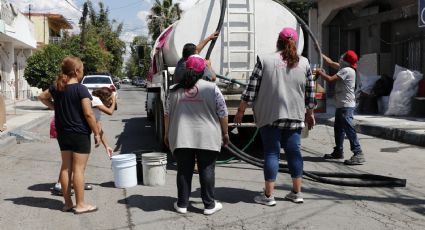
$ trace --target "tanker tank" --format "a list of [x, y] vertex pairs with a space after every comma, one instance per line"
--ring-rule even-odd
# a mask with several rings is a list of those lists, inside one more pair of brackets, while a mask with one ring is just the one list
[[[255, 64], [256, 56], [276, 51], [276, 41], [280, 30], [284, 27], [292, 27], [297, 29], [300, 35], [298, 45], [298, 52], [301, 53], [304, 45], [303, 33], [296, 19], [289, 11], [279, 4], [271, 0], [229, 0], [228, 7], [222, 28], [219, 36], [210, 58], [213, 68], [216, 73], [246, 82]], [[175, 67], [181, 56], [182, 49], [185, 43], [192, 43], [196, 44], [210, 34], [215, 31], [220, 15], [221, 5], [221, 1], [215, 0], [203, 0], [194, 5], [191, 9], [185, 11], [181, 19], [172, 25], [172, 29], [167, 38], [162, 50], [163, 57], [166, 65], [170, 67]], [[200, 55], [205, 57], [208, 47], [204, 47]]]

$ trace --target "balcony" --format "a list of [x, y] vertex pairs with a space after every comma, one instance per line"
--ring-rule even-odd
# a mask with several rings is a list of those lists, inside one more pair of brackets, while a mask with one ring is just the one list
[[62, 39], [62, 37], [50, 37], [49, 40], [49, 44], [56, 44], [60, 43], [60, 42]]

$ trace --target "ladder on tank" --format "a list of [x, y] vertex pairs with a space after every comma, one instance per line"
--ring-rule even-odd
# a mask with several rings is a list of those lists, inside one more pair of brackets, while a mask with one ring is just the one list
[[[255, 0], [228, 0], [226, 8], [227, 20], [226, 28], [227, 46], [227, 75], [232, 77], [232, 73], [246, 73], [246, 77], [250, 75], [255, 64], [256, 58], [256, 36], [255, 29], [256, 25], [255, 12]], [[246, 37], [245, 41], [240, 37]], [[248, 77], [244, 79], [239, 80], [248, 80]], [[238, 47], [237, 49], [231, 47]], [[234, 60], [238, 60], [238, 63]], [[240, 40], [234, 39], [239, 38]], [[246, 59], [246, 61], [242, 60]]]

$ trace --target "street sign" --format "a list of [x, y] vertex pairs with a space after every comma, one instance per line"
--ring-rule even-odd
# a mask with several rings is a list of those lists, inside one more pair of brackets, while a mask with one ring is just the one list
[[418, 26], [421, 27], [425, 27], [425, 0], [418, 0]]

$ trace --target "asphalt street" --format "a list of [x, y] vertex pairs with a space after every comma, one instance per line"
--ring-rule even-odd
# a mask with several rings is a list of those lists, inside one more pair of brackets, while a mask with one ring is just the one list
[[[276, 193], [277, 205], [273, 207], [267, 207], [254, 203], [253, 197], [261, 192], [263, 185], [262, 170], [243, 162], [233, 161], [229, 164], [218, 165], [216, 169], [216, 199], [223, 203], [223, 210], [211, 216], [204, 216], [197, 174], [193, 180], [191, 204], [186, 215], [178, 214], [173, 210], [173, 203], [176, 199], [175, 167], [170, 163], [167, 170], [166, 185], [158, 187], [150, 187], [142, 185], [125, 189], [114, 188], [112, 166], [103, 148], [93, 149], [86, 171], [86, 182], [93, 184], [93, 190], [86, 192], [86, 202], [100, 207], [97, 212], [81, 215], [61, 212], [63, 197], [51, 195], [50, 190], [57, 178], [61, 160], [58, 146], [56, 140], [48, 139], [49, 129], [47, 124], [36, 129], [27, 130], [41, 136], [36, 142], [22, 143], [6, 151], [0, 150], [0, 229], [159, 229], [245, 229], [249, 230], [270, 229], [425, 229], [425, 153], [424, 148], [359, 134], [361, 144], [367, 159], [366, 165], [351, 167], [344, 166], [341, 161], [324, 161], [321, 156], [331, 151], [333, 144], [332, 128], [328, 126], [318, 125], [302, 143], [306, 170], [329, 172], [341, 172], [370, 173], [407, 179], [407, 187], [399, 188], [364, 188], [333, 186], [304, 179], [303, 190], [305, 204], [295, 204], [282, 199], [290, 190], [290, 177], [286, 174], [279, 174]], [[158, 144], [153, 135], [153, 124], [147, 120], [144, 105], [146, 93], [142, 88], [125, 85], [119, 91], [118, 110], [111, 116], [103, 115], [103, 126], [108, 139], [116, 154], [125, 153], [146, 149], [158, 149]], [[345, 146], [346, 159], [351, 156], [348, 141]], [[251, 151], [261, 151], [254, 147]]]

